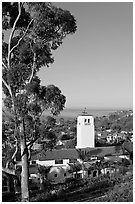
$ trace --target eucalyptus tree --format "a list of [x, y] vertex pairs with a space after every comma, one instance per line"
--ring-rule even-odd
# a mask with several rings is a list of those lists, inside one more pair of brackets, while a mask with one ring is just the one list
[[[73, 34], [76, 30], [76, 21], [69, 11], [63, 10], [54, 6], [50, 3], [46, 2], [2, 2], [2, 30], [3, 28], [2, 37], [2, 81], [4, 96], [5, 94], [4, 103], [5, 107], [14, 115], [14, 122], [15, 126], [14, 131], [14, 139], [16, 143], [16, 153], [20, 144], [21, 148], [21, 158], [22, 164], [21, 185], [22, 201], [29, 201], [28, 178], [28, 147], [30, 147], [36, 139], [40, 137], [39, 125], [40, 123], [40, 117], [45, 109], [50, 109], [52, 114], [57, 115], [62, 110], [63, 110], [66, 99], [59, 89], [59, 88], [53, 85], [45, 86], [41, 86], [40, 80], [37, 74], [40, 69], [44, 67], [49, 67], [49, 65], [55, 61], [52, 55], [52, 51], [57, 49], [62, 43], [64, 38], [69, 34]], [[31, 127], [29, 131], [26, 131], [28, 126]]]

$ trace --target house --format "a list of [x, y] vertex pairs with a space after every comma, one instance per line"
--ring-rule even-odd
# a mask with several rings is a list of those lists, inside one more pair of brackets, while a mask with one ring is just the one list
[[[46, 150], [48, 151], [43, 150], [33, 151], [31, 157], [31, 164], [38, 164], [48, 166], [52, 166], [65, 165], [69, 163], [73, 163], [77, 161], [81, 162], [81, 156], [86, 157], [90, 160], [92, 160], [93, 157], [103, 157], [109, 154], [113, 155], [117, 155], [118, 153], [116, 149], [115, 146], [111, 146], [109, 147], [100, 147], [90, 148], [72, 149], [60, 149]], [[122, 154], [122, 149], [119, 153], [120, 154]]]
[[96, 132], [97, 139], [100, 139], [101, 135], [102, 135], [101, 132]]
[[121, 139], [124, 140], [126, 139], [126, 134], [123, 130], [122, 132], [117, 134], [118, 139], [121, 140]]
[[110, 134], [106, 136], [106, 139], [108, 143], [112, 142], [113, 140], [113, 136]]
[[52, 166], [50, 169], [49, 173], [47, 174], [47, 178], [50, 182], [51, 180], [51, 183], [61, 183], [66, 182], [64, 181], [68, 178], [71, 178], [72, 176], [73, 175], [69, 172], [70, 166], [68, 165], [62, 165], [64, 166], [58, 165], [60, 166]]
[[4, 168], [2, 168], [2, 201], [14, 201], [16, 194], [20, 193], [20, 183], [19, 179], [15, 173], [14, 171]]
[[100, 142], [106, 143], [107, 139], [107, 132], [103, 132], [100, 137], [100, 139], [99, 137]]
[[75, 150], [77, 149], [58, 149], [60, 150], [52, 149], [54, 150], [50, 150], [44, 151], [44, 150], [36, 152], [36, 153], [33, 151], [31, 159], [31, 164], [36, 164], [48, 166], [56, 166], [65, 165], [69, 163], [72, 163], [80, 159], [78, 159], [79, 157], [79, 153]]
[[111, 133], [112, 130], [111, 129], [107, 129], [106, 132]]
[[[110, 147], [100, 147], [92, 148], [72, 149], [54, 149], [50, 151], [43, 151], [45, 150], [33, 152], [31, 157], [30, 168], [34, 167], [35, 169], [35, 174], [37, 174], [37, 169], [39, 165], [44, 166], [49, 166], [51, 167], [49, 172], [47, 175], [47, 179], [51, 181], [53, 183], [60, 183], [64, 182], [67, 178], [74, 177], [78, 177], [82, 178], [86, 177], [90, 175], [86, 169], [84, 172], [83, 168], [77, 171], [79, 172], [75, 173], [77, 172], [70, 172], [71, 168], [70, 170], [71, 164], [73, 164], [78, 163], [82, 165], [84, 164], [91, 165], [93, 161], [94, 162], [97, 162], [97, 157], [103, 157], [109, 155], [113, 155], [122, 154], [122, 151], [117, 152], [116, 148], [112, 146]], [[95, 170], [91, 171], [91, 176], [98, 176], [98, 172], [99, 171]], [[30, 173], [32, 177], [34, 173], [34, 170], [31, 174], [31, 169]], [[84, 162], [81, 161], [83, 160]]]
[[118, 138], [117, 134], [115, 133], [113, 134], [108, 134], [106, 137], [108, 143], [112, 143], [116, 141]]
[[[72, 177], [71, 173], [69, 173], [70, 166], [67, 164], [77, 162], [79, 157], [75, 149], [67, 150], [69, 149], [60, 149], [56, 150], [57, 149], [50, 151], [44, 151], [44, 150], [36, 152], [36, 153], [33, 151], [30, 164], [30, 170], [31, 168], [32, 170], [34, 166], [35, 168], [35, 174], [37, 174], [37, 169], [39, 165], [51, 167], [49, 172], [47, 175], [47, 179], [51, 181], [51, 183], [60, 183], [64, 182], [66, 178]], [[31, 176], [33, 176], [34, 172], [31, 174], [31, 170], [30, 171]]]
[[[78, 116], [77, 125], [77, 144], [76, 148], [64, 149], [57, 149], [49, 150], [45, 151], [44, 149], [38, 149], [34, 151], [34, 149], [32, 152], [30, 165], [30, 169], [29, 171], [31, 176], [35, 176], [38, 175], [38, 166], [41, 166], [50, 167], [45, 179], [47, 179], [53, 183], [61, 183], [65, 182], [66, 179], [71, 177], [82, 178], [89, 176], [99, 176], [99, 172], [95, 169], [90, 170], [92, 171], [87, 171], [85, 167], [86, 163], [91, 165], [91, 162], [97, 161], [97, 157], [102, 157], [115, 155], [119, 155], [123, 154], [121, 150], [117, 151], [117, 148], [112, 146], [110, 147], [95, 147], [94, 140], [95, 140], [94, 127], [94, 123], [93, 116], [87, 115], [80, 115], [82, 116]], [[104, 136], [105, 141], [108, 133], [104, 131], [104, 135], [102, 135], [101, 134], [101, 138]], [[72, 171], [72, 167], [77, 164], [79, 164], [77, 168]], [[80, 165], [81, 163], [81, 168], [79, 167]], [[85, 166], [84, 164], [85, 161]]]

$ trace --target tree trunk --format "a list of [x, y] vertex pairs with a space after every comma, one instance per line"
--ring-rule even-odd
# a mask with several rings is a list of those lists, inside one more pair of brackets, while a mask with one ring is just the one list
[[40, 190], [45, 190], [44, 187], [44, 179], [42, 175], [40, 178]]
[[21, 181], [21, 190], [22, 202], [29, 202], [29, 196], [28, 181], [29, 176], [28, 161], [28, 152], [26, 144], [26, 138], [24, 132], [23, 124], [22, 123], [20, 128], [21, 138], [21, 149], [22, 165]]

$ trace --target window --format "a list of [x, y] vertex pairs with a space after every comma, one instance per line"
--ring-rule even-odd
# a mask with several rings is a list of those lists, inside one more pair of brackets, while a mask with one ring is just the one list
[[87, 120], [85, 117], [84, 122], [85, 125], [90, 125], [90, 119], [88, 118]]
[[66, 177], [66, 173], [64, 173], [65, 178]]
[[54, 177], [57, 177], [57, 174], [55, 174]]
[[31, 164], [36, 164], [36, 160], [32, 160], [34, 161], [31, 161]]
[[63, 164], [63, 160], [55, 160], [55, 164]]
[[82, 174], [81, 173], [77, 173], [76, 175], [75, 173], [75, 178], [79, 179], [79, 177], [80, 179]]
[[91, 170], [88, 170], [88, 176], [92, 175], [91, 174]]

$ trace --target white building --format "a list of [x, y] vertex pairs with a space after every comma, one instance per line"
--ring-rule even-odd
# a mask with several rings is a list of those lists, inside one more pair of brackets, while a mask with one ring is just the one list
[[[109, 154], [114, 155], [115, 155], [119, 158], [115, 158], [115, 160], [121, 159], [122, 153], [122, 149], [118, 154], [116, 151], [114, 146], [110, 146], [108, 147], [103, 147], [87, 148], [83, 148], [80, 153], [80, 149], [58, 149], [60, 150], [53, 149], [51, 152], [50, 150], [44, 151], [45, 150], [33, 151], [33, 152], [31, 156], [30, 168], [29, 170], [31, 177], [36, 177], [36, 174], [38, 174], [38, 166], [47, 166], [51, 167], [49, 172], [48, 173], [46, 178], [53, 183], [60, 183], [64, 182], [68, 178], [75, 178], [75, 177], [79, 178], [94, 177], [99, 175], [98, 169], [94, 169], [89, 172], [90, 171], [86, 169], [88, 168], [83, 169], [84, 165], [86, 166], [84, 167], [90, 167], [92, 164], [100, 160], [98, 157], [104, 157], [106, 161], [107, 160], [110, 160], [108, 156], [104, 156]], [[82, 165], [82, 169], [76, 173], [77, 172], [71, 172], [69, 171], [71, 166], [76, 163], [80, 164]], [[81, 158], [82, 153], [87, 157], [89, 158], [89, 161], [83, 162]], [[108, 168], [104, 169], [104, 167], [100, 174], [105, 174], [109, 171]], [[109, 156], [113, 159], [114, 156]]]
[[94, 129], [94, 120], [93, 116], [87, 115], [80, 115], [79, 117], [78, 115], [77, 122], [77, 144], [76, 148], [85, 148], [89, 147], [90, 148], [94, 148], [95, 146]]

